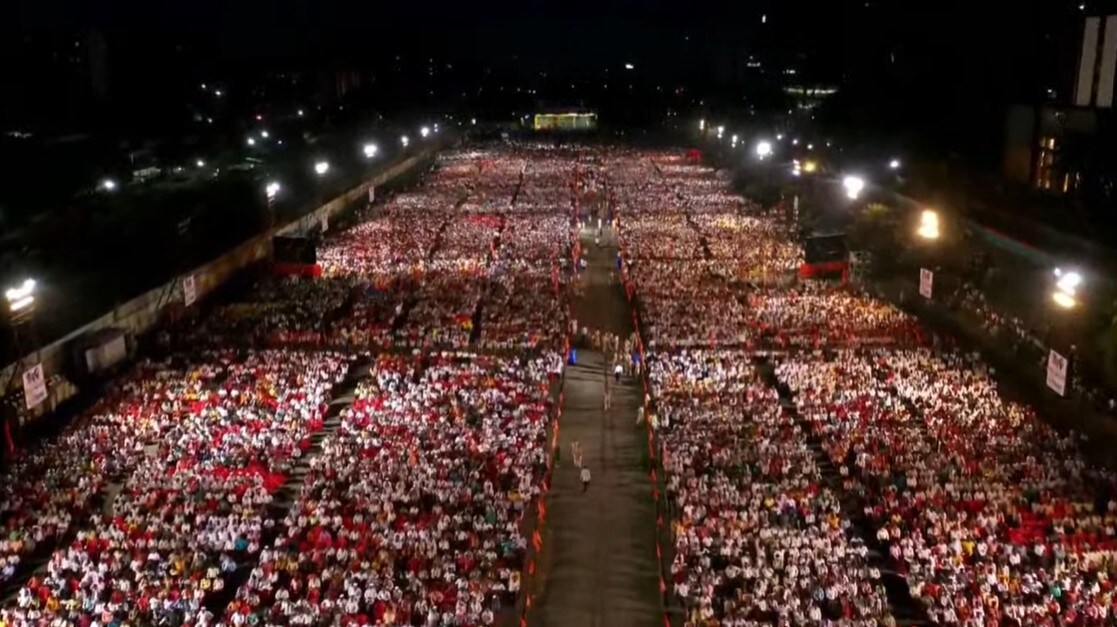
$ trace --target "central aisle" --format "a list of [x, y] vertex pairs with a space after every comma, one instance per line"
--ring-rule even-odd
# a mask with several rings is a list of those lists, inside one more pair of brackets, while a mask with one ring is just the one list
[[[540, 558], [538, 605], [529, 615], [533, 627], [661, 627], [663, 622], [655, 544], [655, 510], [646, 459], [646, 429], [636, 426], [637, 409], [642, 400], [642, 384], [627, 376], [613, 390], [611, 410], [604, 412], [605, 356], [599, 352], [578, 350], [578, 365], [566, 367], [559, 445], [562, 449], [547, 502], [549, 531]], [[588, 266], [584, 274], [585, 294], [573, 300], [573, 314], [579, 325], [627, 336], [633, 329], [631, 307], [610, 276], [616, 253], [615, 246], [594, 246], [592, 231], [581, 238]], [[571, 455], [571, 442], [580, 441], [592, 478], [588, 493], [584, 492]]]

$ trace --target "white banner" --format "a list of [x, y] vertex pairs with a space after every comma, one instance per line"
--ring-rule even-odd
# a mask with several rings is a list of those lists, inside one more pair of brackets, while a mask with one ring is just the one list
[[933, 272], [925, 268], [921, 268], [920, 273], [919, 292], [921, 296], [929, 299], [932, 297], [933, 289]]
[[375, 186], [369, 186], [368, 191], [368, 201], [371, 205], [375, 200]]
[[1047, 386], [1061, 396], [1065, 396], [1068, 365], [1068, 360], [1054, 350], [1050, 350], [1047, 366], [1046, 381]]
[[25, 371], [22, 376], [23, 385], [26, 403], [28, 409], [32, 409], [40, 404], [47, 399], [48, 395], [42, 364], [40, 363]]
[[328, 231], [329, 225], [329, 219], [328, 215], [323, 215], [321, 223], [321, 232], [324, 233]]
[[197, 295], [195, 278], [192, 274], [183, 278], [183, 287], [184, 303], [186, 307], [192, 306], [196, 300]]

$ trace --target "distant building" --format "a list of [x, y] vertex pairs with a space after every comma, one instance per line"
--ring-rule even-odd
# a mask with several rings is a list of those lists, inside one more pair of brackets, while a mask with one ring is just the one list
[[1114, 86], [1117, 79], [1117, 14], [1103, 17], [1087, 17], [1082, 20], [1081, 37], [1077, 42], [1078, 56], [1070, 98], [1058, 98], [1056, 89], [1047, 89], [1047, 102], [1011, 105], [1006, 116], [1003, 172], [1010, 179], [1048, 193], [1074, 196], [1094, 202], [1117, 200], [1117, 116], [1114, 112]]

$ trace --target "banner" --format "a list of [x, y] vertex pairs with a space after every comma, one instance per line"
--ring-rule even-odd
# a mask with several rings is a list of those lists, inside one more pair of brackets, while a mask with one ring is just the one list
[[186, 307], [192, 306], [197, 298], [195, 277], [190, 275], [183, 278], [183, 288], [184, 302]]
[[1047, 366], [1046, 381], [1047, 386], [1061, 396], [1065, 396], [1068, 365], [1068, 359], [1051, 349], [1049, 354]]
[[41, 363], [25, 371], [22, 376], [23, 385], [26, 403], [28, 409], [33, 409], [47, 399], [48, 395], [43, 370]]
[[930, 299], [932, 297], [933, 289], [933, 272], [925, 268], [920, 268], [919, 292], [922, 297]]
[[368, 200], [369, 204], [373, 204], [375, 201], [375, 186], [369, 186], [368, 191]]

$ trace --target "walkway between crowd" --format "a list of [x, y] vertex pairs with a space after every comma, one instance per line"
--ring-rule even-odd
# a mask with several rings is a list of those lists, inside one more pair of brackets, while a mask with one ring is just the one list
[[[546, 540], [540, 556], [536, 607], [528, 615], [534, 627], [655, 627], [663, 624], [655, 549], [655, 508], [645, 459], [646, 431], [634, 425], [643, 390], [637, 381], [625, 376], [618, 386], [606, 370], [607, 356], [585, 348], [577, 351], [577, 365], [567, 366], [560, 429], [560, 458], [556, 466], [547, 505]], [[632, 312], [612, 274], [616, 248], [611, 245], [594, 246], [592, 230], [581, 238], [588, 266], [581, 277], [586, 290], [571, 303], [578, 326], [626, 336], [632, 332]], [[581, 443], [584, 465], [593, 477], [585, 494], [570, 452], [572, 443]], [[604, 393], [607, 380], [612, 390], [611, 409], [604, 411]]]

